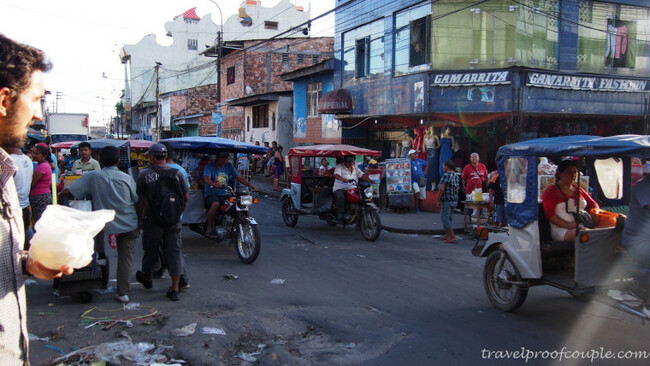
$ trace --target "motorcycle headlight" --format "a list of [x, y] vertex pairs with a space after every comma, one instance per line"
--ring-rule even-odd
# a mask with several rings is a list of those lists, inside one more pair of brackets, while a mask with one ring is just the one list
[[248, 206], [253, 204], [253, 199], [251, 195], [245, 195], [240, 197], [240, 203], [243, 205]]
[[369, 187], [365, 189], [364, 192], [365, 197], [369, 199], [370, 198], [372, 198], [374, 191], [372, 187]]

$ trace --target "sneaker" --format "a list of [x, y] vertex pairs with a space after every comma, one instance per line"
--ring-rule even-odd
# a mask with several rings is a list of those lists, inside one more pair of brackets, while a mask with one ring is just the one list
[[642, 313], [648, 318], [650, 318], [650, 308], [649, 310], [648, 306], [644, 306], [642, 310]]
[[180, 290], [185, 289], [187, 289], [191, 287], [190, 285], [185, 278], [181, 277], [179, 281], [179, 288]]
[[130, 301], [128, 295], [115, 295], [113, 299], [119, 302], [125, 303], [129, 303]]
[[172, 301], [179, 301], [179, 291], [177, 290], [171, 290], [171, 289], [167, 291], [166, 296]]
[[142, 284], [145, 289], [151, 289], [153, 286], [153, 282], [143, 271], [139, 270], [138, 269], [135, 276], [137, 281]]

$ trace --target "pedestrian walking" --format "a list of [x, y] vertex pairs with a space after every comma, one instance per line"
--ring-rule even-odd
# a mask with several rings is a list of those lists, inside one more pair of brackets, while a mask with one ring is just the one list
[[20, 206], [22, 210], [23, 218], [23, 224], [25, 235], [25, 239], [23, 249], [28, 251], [31, 237], [28, 233], [31, 231], [30, 226], [31, 214], [31, 210], [29, 198], [31, 187], [33, 172], [33, 167], [32, 160], [27, 155], [23, 154], [21, 148], [12, 147], [6, 149], [6, 150], [17, 165], [17, 170], [14, 178]]
[[117, 271], [117, 293], [114, 300], [125, 303], [129, 303], [130, 283], [133, 272], [134, 254], [135, 243], [140, 234], [135, 206], [138, 201], [135, 182], [131, 176], [119, 170], [118, 167], [120, 160], [119, 150], [112, 146], [106, 146], [100, 152], [100, 160], [104, 168], [100, 171], [91, 171], [79, 178], [69, 188], [62, 190], [61, 195], [71, 195], [78, 199], [92, 195], [93, 210], [108, 209], [115, 210], [115, 217], [113, 221], [107, 223], [103, 231], [97, 234], [103, 238], [104, 234], [109, 235], [109, 242], [115, 242], [118, 256]]
[[35, 145], [32, 151], [33, 160], [37, 163], [32, 176], [31, 189], [29, 198], [32, 211], [33, 222], [36, 223], [40, 218], [48, 205], [52, 204], [52, 194], [51, 190], [52, 182], [52, 176], [51, 159], [49, 150], [41, 145]]
[[440, 181], [439, 188], [439, 194], [438, 198], [441, 206], [441, 218], [445, 231], [445, 235], [441, 238], [447, 243], [456, 243], [456, 237], [452, 225], [452, 217], [454, 208], [456, 205], [458, 200], [459, 178], [455, 171], [455, 166], [451, 160], [448, 160], [443, 163], [443, 176]]
[[151, 166], [141, 171], [137, 183], [137, 191], [139, 198], [137, 206], [139, 219], [143, 232], [142, 240], [144, 252], [142, 262], [142, 269], [136, 272], [136, 280], [142, 284], [147, 290], [153, 287], [152, 274], [159, 265], [159, 252], [162, 242], [162, 248], [167, 268], [172, 280], [171, 286], [167, 292], [167, 297], [174, 301], [179, 301], [179, 281], [183, 269], [182, 256], [182, 244], [180, 235], [181, 225], [180, 219], [189, 199], [189, 189], [185, 178], [181, 172], [167, 165], [167, 150], [165, 146], [159, 143], [152, 144], [147, 153]]

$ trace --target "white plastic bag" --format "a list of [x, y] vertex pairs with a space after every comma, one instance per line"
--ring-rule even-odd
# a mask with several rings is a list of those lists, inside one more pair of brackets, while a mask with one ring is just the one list
[[69, 207], [74, 208], [78, 210], [89, 212], [93, 211], [92, 210], [92, 201], [90, 200], [73, 200], [69, 201]]
[[34, 260], [51, 269], [58, 270], [64, 265], [75, 268], [82, 268], [90, 263], [94, 250], [94, 243], [93, 238], [102, 230], [106, 223], [114, 220], [115, 210], [102, 210], [87, 212], [59, 205], [48, 205], [45, 211], [35, 226], [36, 233], [32, 239], [29, 254]]

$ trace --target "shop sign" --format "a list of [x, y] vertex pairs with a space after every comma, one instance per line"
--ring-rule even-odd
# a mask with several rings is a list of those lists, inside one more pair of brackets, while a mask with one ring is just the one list
[[511, 75], [509, 70], [503, 71], [468, 72], [455, 73], [435, 74], [433, 77], [432, 86], [462, 86], [487, 85], [510, 84], [511, 80]]
[[596, 91], [606, 91], [641, 92], [650, 90], [647, 80], [622, 79], [605, 77], [553, 74], [546, 73], [528, 72], [526, 84], [528, 86], [549, 88]]

